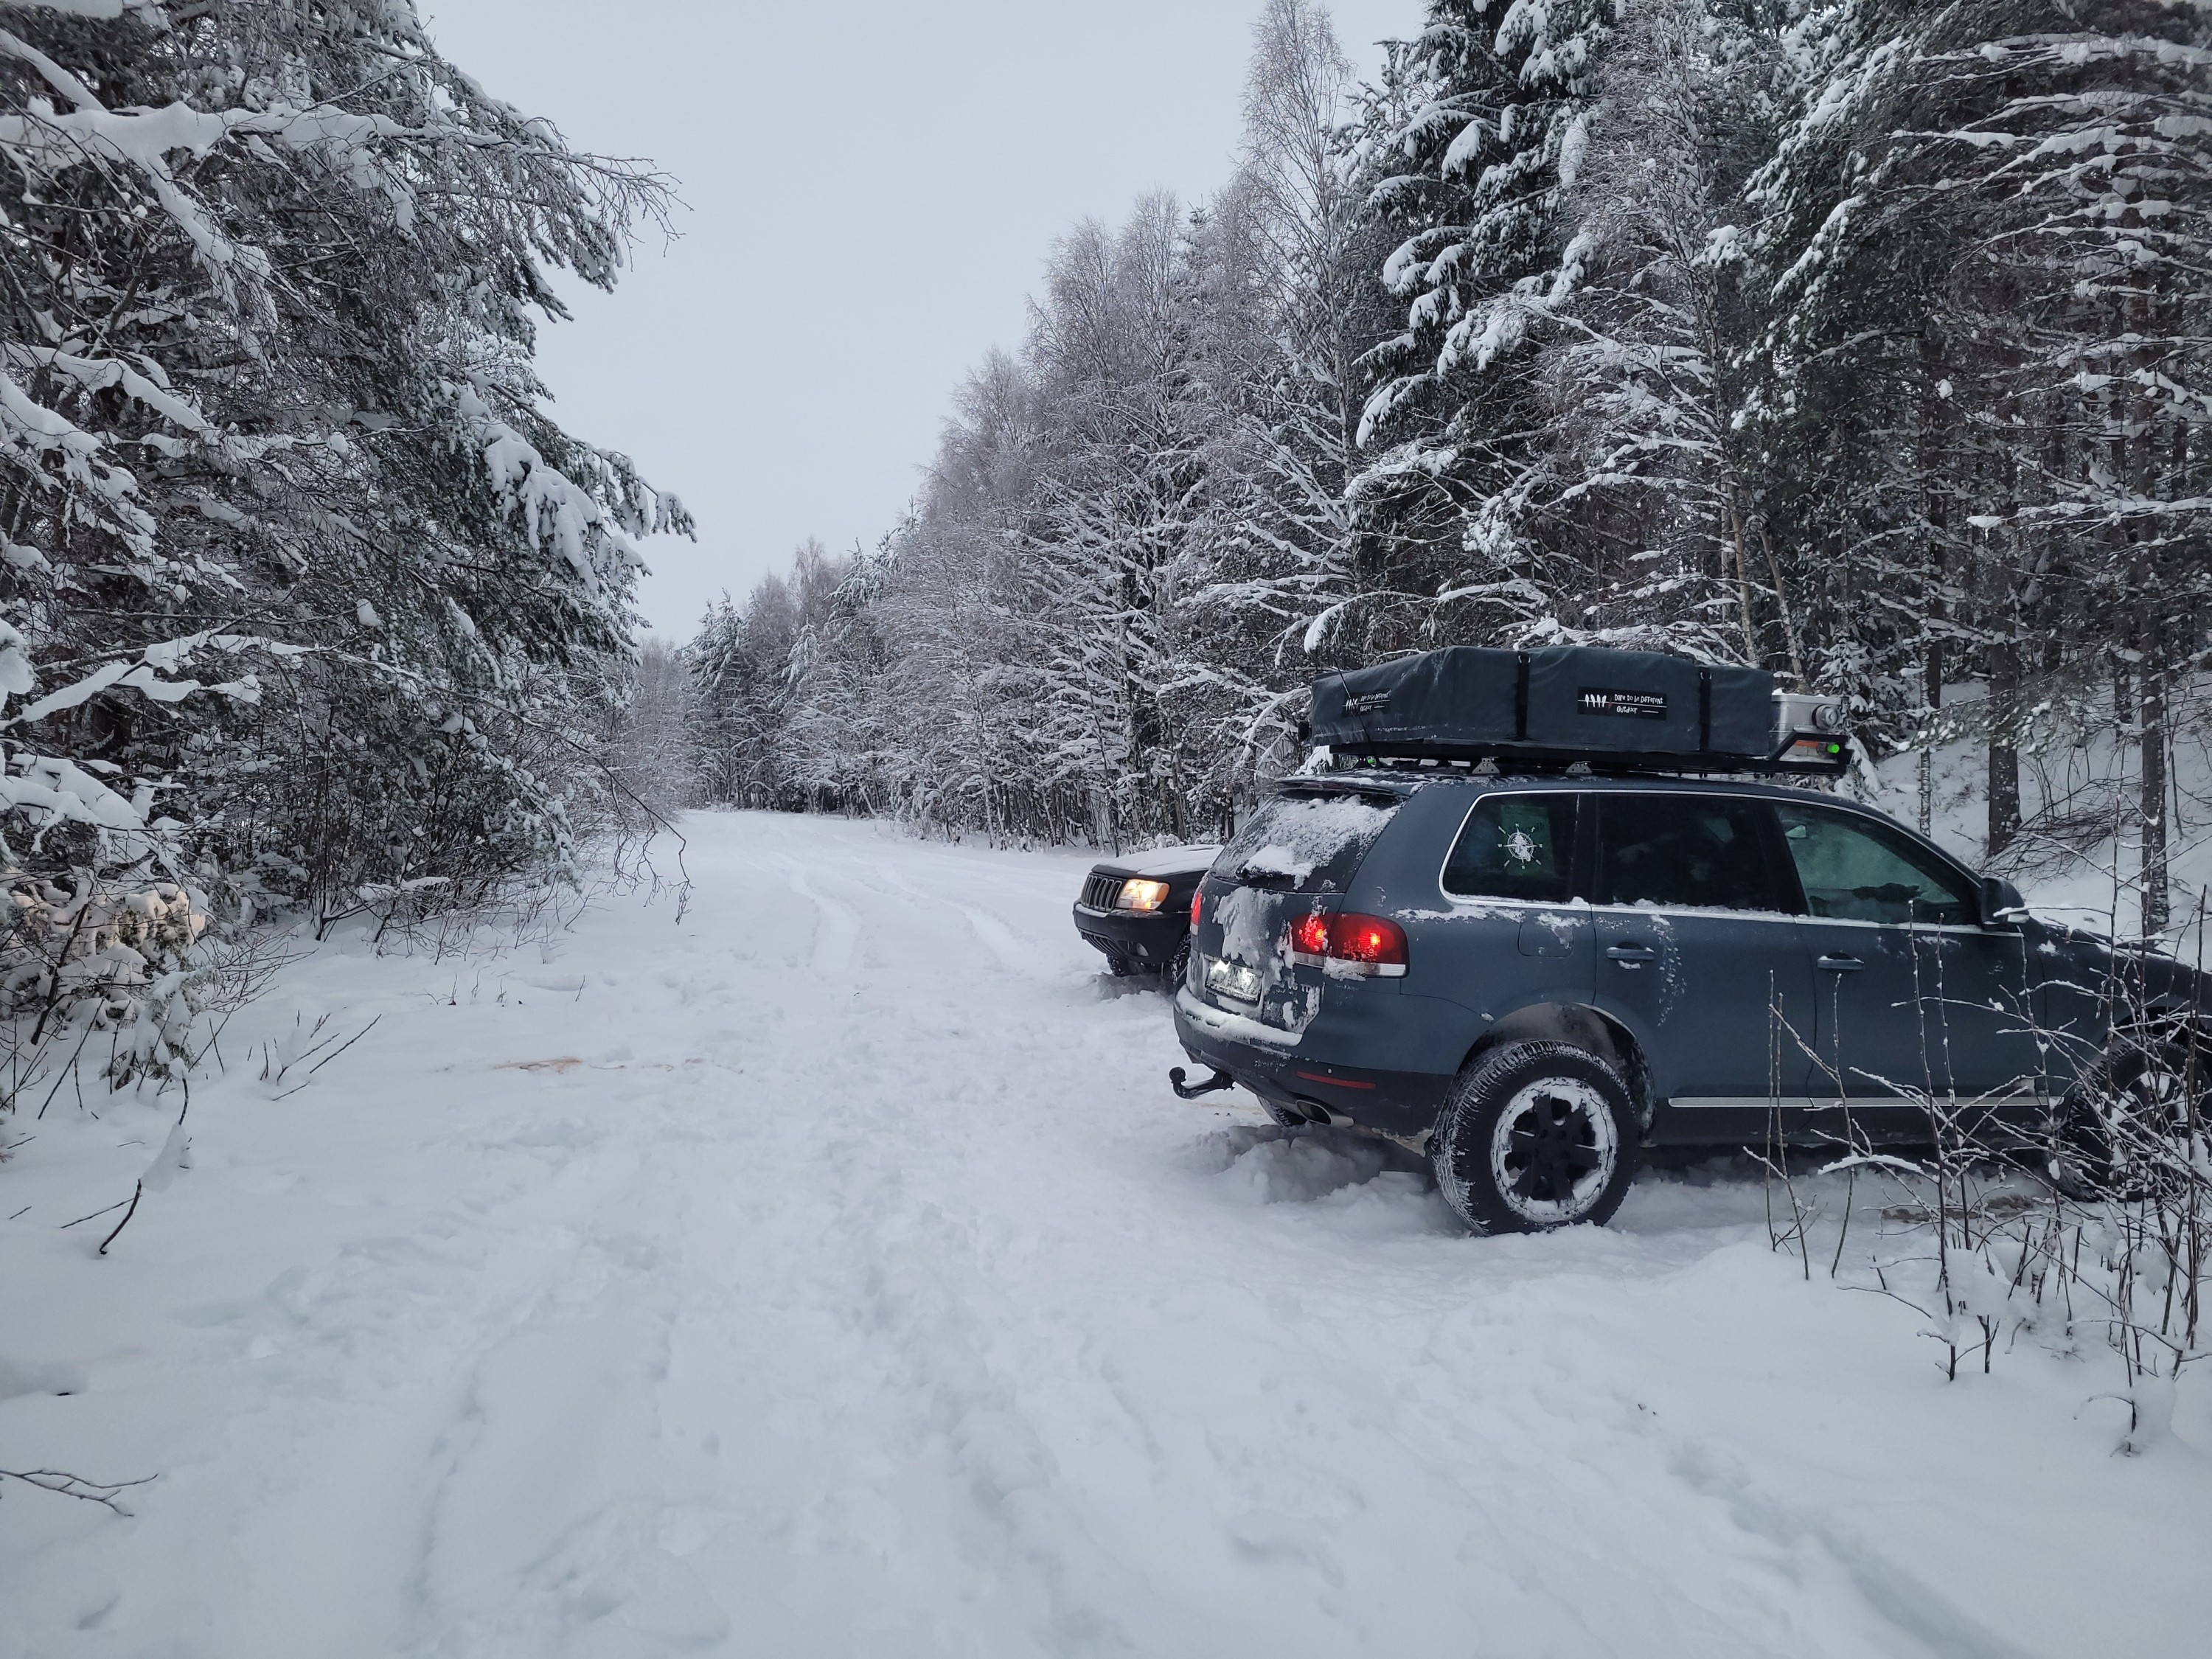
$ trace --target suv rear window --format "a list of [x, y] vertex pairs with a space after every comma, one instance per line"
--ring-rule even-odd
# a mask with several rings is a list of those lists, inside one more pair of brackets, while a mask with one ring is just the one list
[[1767, 806], [1754, 799], [1659, 792], [1625, 791], [1597, 794], [1600, 861], [1597, 885], [1599, 903], [1790, 912], [1796, 908], [1770, 866], [1765, 823]]
[[1444, 867], [1442, 882], [1445, 892], [1462, 896], [1495, 897], [1561, 903], [1571, 898], [1577, 819], [1577, 796], [1565, 792], [1537, 794], [1485, 796], [1470, 811]]
[[1382, 795], [1303, 790], [1278, 796], [1259, 806], [1215, 862], [1214, 869], [1241, 883], [1294, 892], [1342, 891], [1401, 803], [1397, 799]]

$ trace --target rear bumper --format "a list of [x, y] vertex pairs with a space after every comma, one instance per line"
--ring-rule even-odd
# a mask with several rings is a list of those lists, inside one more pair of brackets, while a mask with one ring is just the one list
[[1072, 908], [1077, 931], [1089, 943], [1106, 955], [1122, 957], [1152, 967], [1164, 967], [1188, 933], [1188, 911], [1180, 910], [1139, 913], [1097, 909], [1078, 902]]
[[[1279, 1041], [1268, 1040], [1255, 1022], [1215, 1010], [1182, 989], [1175, 999], [1176, 1036], [1192, 1060], [1230, 1075], [1235, 1081], [1273, 1106], [1318, 1105], [1335, 1117], [1394, 1136], [1413, 1139], [1432, 1127], [1454, 1080], [1455, 1073], [1353, 1066], [1325, 1057], [1338, 1047], [1328, 1040], [1326, 1013], [1303, 1034], [1277, 1033]], [[1407, 998], [1406, 1004], [1427, 1003], [1427, 999]]]

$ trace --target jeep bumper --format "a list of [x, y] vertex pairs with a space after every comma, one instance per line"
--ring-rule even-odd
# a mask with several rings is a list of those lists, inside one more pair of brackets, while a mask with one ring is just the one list
[[1164, 968], [1188, 932], [1187, 910], [1141, 913], [1099, 909], [1078, 902], [1072, 908], [1076, 928], [1085, 940], [1109, 957], [1118, 957], [1152, 968]]

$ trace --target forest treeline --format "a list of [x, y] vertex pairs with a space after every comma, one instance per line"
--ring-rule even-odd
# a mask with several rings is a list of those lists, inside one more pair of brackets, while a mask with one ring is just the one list
[[[1848, 699], [1859, 739], [1875, 756], [1971, 737], [1985, 754], [1988, 846], [2002, 853], [2031, 819], [2066, 805], [2034, 784], [2053, 749], [2100, 743], [2124, 756], [2148, 922], [2163, 922], [2169, 757], [2203, 650], [2212, 497], [2212, 7], [2194, 0], [1431, 0], [1424, 27], [1359, 82], [1313, 0], [1269, 0], [1255, 29], [1237, 172], [1201, 205], [1148, 197], [1118, 228], [1085, 221], [1054, 246], [1019, 352], [990, 355], [957, 390], [939, 453], [909, 514], [873, 550], [802, 550], [793, 570], [713, 610], [685, 653], [702, 799], [888, 814], [956, 831], [1109, 842], [1201, 833], [1293, 757], [1304, 687], [1316, 670], [1440, 644], [1596, 641], [1753, 664]], [[1944, 708], [1941, 688], [1970, 683], [1987, 696]]]

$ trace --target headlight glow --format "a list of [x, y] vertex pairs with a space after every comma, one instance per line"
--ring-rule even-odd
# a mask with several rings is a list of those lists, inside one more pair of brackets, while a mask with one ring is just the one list
[[1124, 882], [1116, 900], [1116, 908], [1146, 912], [1158, 910], [1164, 902], [1169, 892], [1169, 884], [1161, 881], [1142, 878], [1133, 878]]

